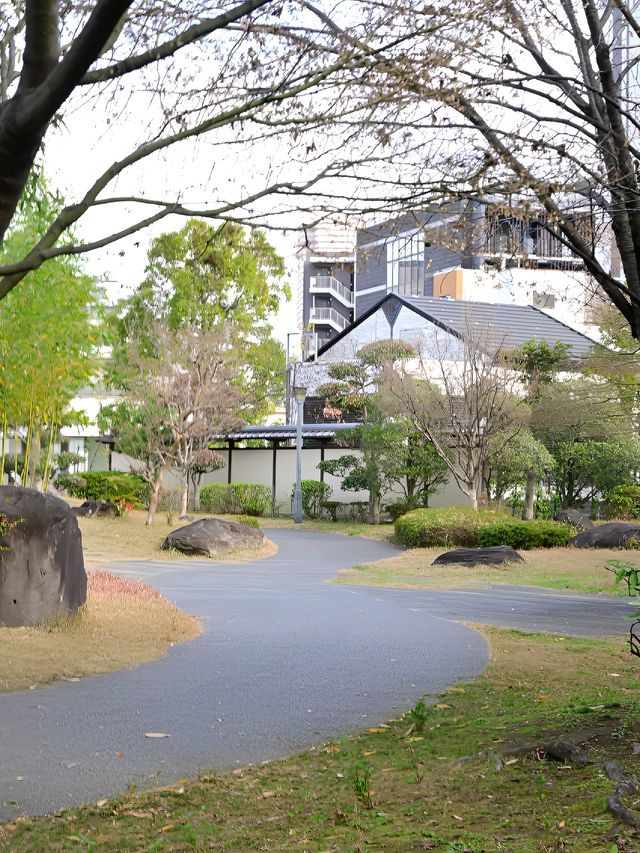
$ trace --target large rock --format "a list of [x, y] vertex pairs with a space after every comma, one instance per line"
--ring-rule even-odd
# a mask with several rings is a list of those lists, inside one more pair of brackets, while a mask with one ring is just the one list
[[487, 565], [492, 565], [504, 563], [524, 562], [523, 558], [511, 546], [492, 546], [481, 548], [460, 548], [443, 553], [436, 558], [432, 565], [444, 565], [453, 564], [471, 566], [482, 564]]
[[23, 487], [0, 487], [0, 514], [5, 515], [9, 522], [19, 522], [0, 541], [0, 590], [0, 625], [12, 627], [30, 625], [58, 616], [73, 616], [86, 599], [87, 579], [84, 566], [81, 535], [75, 515], [63, 500]]
[[636, 524], [617, 522], [611, 522], [582, 531], [569, 541], [568, 545], [583, 548], [617, 548], [622, 547], [628, 542], [632, 540], [640, 541], [640, 526]]
[[555, 520], [572, 526], [580, 530], [584, 530], [593, 529], [595, 526], [588, 513], [582, 510], [571, 508], [566, 509], [561, 509], [557, 510], [554, 516]]
[[115, 517], [117, 508], [112, 502], [97, 500], [85, 500], [81, 506], [71, 508], [74, 515], [82, 517], [90, 517], [94, 516], [101, 517]]
[[163, 550], [174, 549], [186, 554], [210, 556], [214, 556], [222, 552], [248, 547], [256, 547], [264, 543], [264, 535], [261, 530], [241, 523], [216, 519], [202, 519], [173, 531], [169, 534], [162, 545]]

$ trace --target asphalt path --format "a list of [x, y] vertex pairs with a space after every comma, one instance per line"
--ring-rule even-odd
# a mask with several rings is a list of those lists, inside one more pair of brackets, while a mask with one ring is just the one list
[[[489, 657], [483, 636], [459, 623], [465, 621], [581, 636], [625, 634], [630, 610], [625, 601], [606, 597], [566, 595], [527, 588], [508, 587], [440, 592], [354, 587], [327, 583], [339, 569], [393, 555], [397, 550], [387, 543], [329, 534], [277, 529], [268, 532], [280, 549], [274, 557], [246, 564], [226, 564], [207, 561], [117, 563], [112, 570], [150, 582], [184, 609], [202, 617], [204, 633], [196, 640], [173, 647], [163, 659], [134, 669], [0, 696], [0, 820], [57, 810], [122, 792], [130, 785], [163, 784], [202, 769], [233, 767], [281, 756], [381, 722], [407, 709], [422, 695], [434, 698], [450, 684], [471, 678], [484, 668]], [[167, 733], [169, 738], [148, 739], [146, 732]]]

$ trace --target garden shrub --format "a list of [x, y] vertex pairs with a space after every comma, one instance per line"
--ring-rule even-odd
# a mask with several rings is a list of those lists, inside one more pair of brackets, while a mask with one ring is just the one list
[[385, 505], [384, 508], [385, 512], [389, 514], [394, 522], [399, 518], [414, 509], [415, 507], [405, 501], [399, 501]]
[[214, 514], [229, 514], [255, 516], [263, 516], [271, 505], [272, 492], [269, 487], [258, 484], [249, 484], [237, 483], [235, 484], [213, 484], [203, 487], [200, 493], [200, 504], [202, 511]]
[[137, 508], [146, 508], [149, 500], [149, 486], [142, 477], [134, 473], [111, 471], [92, 471], [79, 474], [68, 474], [58, 476], [55, 481], [56, 488], [65, 489], [70, 496], [88, 500], [100, 500], [122, 505], [130, 505]]
[[640, 485], [631, 484], [629, 485], [619, 485], [608, 492], [605, 497], [604, 506], [606, 515], [611, 518], [618, 518], [627, 519], [640, 517]]
[[421, 508], [407, 513], [395, 521], [395, 534], [398, 542], [407, 547], [478, 547], [478, 532], [481, 527], [509, 517], [504, 512], [489, 510], [479, 510], [475, 512], [469, 507], [448, 507], [446, 508]]
[[[301, 480], [302, 502], [302, 508], [305, 516], [314, 519], [318, 518], [322, 513], [322, 502], [327, 501], [330, 497], [332, 493], [332, 489], [330, 485], [321, 481], [313, 480]], [[295, 491], [295, 484], [292, 489], [291, 497], [293, 502]]]
[[479, 527], [477, 533], [478, 544], [482, 547], [501, 546], [510, 546], [515, 549], [527, 550], [534, 548], [546, 548], [564, 546], [574, 534], [574, 530], [569, 526], [560, 522], [549, 520], [541, 520], [529, 521], [514, 519], [506, 519]]

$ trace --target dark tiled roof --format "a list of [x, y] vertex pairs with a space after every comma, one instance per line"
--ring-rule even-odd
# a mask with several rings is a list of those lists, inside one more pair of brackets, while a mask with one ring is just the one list
[[[279, 440], [294, 439], [296, 435], [296, 424], [290, 425], [249, 426], [216, 437], [220, 439], [238, 441], [252, 439]], [[304, 439], [332, 438], [339, 432], [351, 429], [360, 425], [353, 423], [302, 424], [302, 434]]]
[[318, 352], [322, 354], [381, 307], [386, 299], [396, 299], [426, 319], [463, 339], [471, 337], [488, 348], [511, 349], [519, 348], [529, 340], [546, 341], [551, 345], [560, 342], [569, 345], [571, 355], [577, 359], [587, 355], [598, 343], [533, 306], [462, 301], [431, 297], [410, 297], [397, 294], [388, 294], [350, 326]]

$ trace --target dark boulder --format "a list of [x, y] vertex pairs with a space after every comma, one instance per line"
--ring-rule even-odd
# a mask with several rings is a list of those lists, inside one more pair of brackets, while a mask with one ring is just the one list
[[264, 533], [258, 529], [241, 523], [216, 519], [202, 519], [173, 531], [166, 538], [162, 546], [165, 550], [174, 549], [186, 554], [210, 556], [214, 556], [222, 552], [249, 547], [256, 547], [264, 543]]
[[81, 535], [76, 518], [67, 503], [60, 499], [28, 488], [7, 486], [0, 488], [0, 512], [10, 522], [18, 522], [0, 541], [0, 608], [0, 625], [11, 627], [30, 625], [59, 616], [73, 616], [86, 599], [87, 579], [84, 566]]
[[479, 565], [492, 565], [504, 563], [524, 562], [523, 558], [511, 546], [493, 546], [480, 548], [462, 548], [449, 551], [438, 556], [432, 565], [444, 565], [453, 564], [470, 566]]
[[99, 500], [85, 500], [81, 506], [72, 508], [72, 512], [77, 516], [84, 517], [90, 517], [94, 516], [101, 517], [115, 517], [118, 508], [111, 502]]
[[582, 510], [571, 508], [566, 509], [561, 509], [557, 510], [554, 516], [555, 520], [572, 526], [578, 529], [583, 530], [593, 529], [595, 526], [588, 513]]
[[640, 542], [640, 525], [621, 522], [612, 522], [606, 524], [595, 526], [591, 529], [584, 530], [568, 541], [568, 545], [583, 548], [619, 548], [624, 546], [627, 542], [635, 540]]

